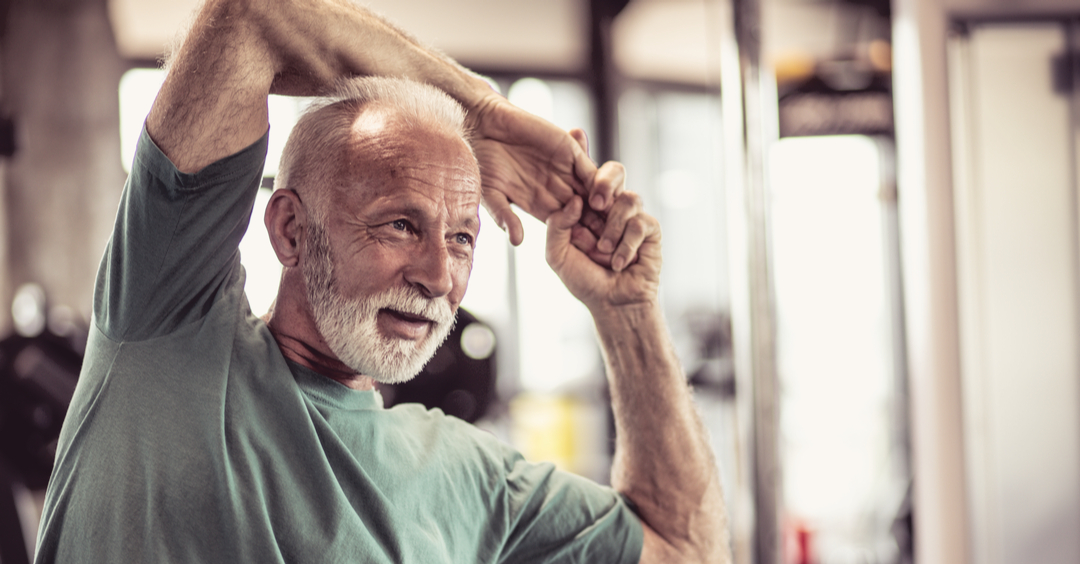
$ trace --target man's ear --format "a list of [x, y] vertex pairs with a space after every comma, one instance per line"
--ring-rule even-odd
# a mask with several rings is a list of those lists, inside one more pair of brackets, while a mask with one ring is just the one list
[[274, 191], [266, 208], [264, 219], [271, 243], [280, 262], [286, 267], [294, 267], [299, 264], [300, 248], [300, 239], [303, 235], [303, 229], [307, 221], [306, 211], [299, 197], [293, 190], [284, 189]]

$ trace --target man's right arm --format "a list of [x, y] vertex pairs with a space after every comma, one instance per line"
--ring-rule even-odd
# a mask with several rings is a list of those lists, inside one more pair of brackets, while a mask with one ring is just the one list
[[[611, 485], [632, 501], [643, 524], [644, 539], [640, 563], [730, 563], [726, 513], [719, 477], [704, 427], [696, 413], [686, 381], [667, 330], [658, 296], [661, 261], [659, 222], [641, 210], [641, 199], [630, 192], [622, 192], [603, 225], [602, 237], [612, 237], [619, 242], [614, 249], [601, 249], [592, 231], [581, 228], [582, 203], [576, 198], [548, 219], [547, 260], [569, 291], [586, 305], [592, 314], [606, 364], [616, 430], [616, 444]], [[609, 162], [600, 168], [596, 181], [621, 184], [626, 180], [622, 165]]]
[[169, 73], [147, 120], [147, 132], [181, 172], [194, 172], [251, 144], [266, 132], [268, 94], [313, 95], [324, 93], [340, 78], [361, 75], [382, 75], [403, 77], [437, 86], [462, 103], [477, 134], [475, 145], [483, 176], [485, 204], [516, 245], [521, 240], [522, 228], [508, 205], [512, 203], [543, 220], [561, 207], [576, 192], [589, 198], [602, 211], [614, 200], [603, 185], [598, 193], [588, 194], [585, 186], [597, 170], [586, 154], [564, 131], [509, 104], [483, 81], [445, 57], [425, 47], [375, 15], [345, 0], [207, 0], [171, 62]]
[[264, 0], [208, 0], [197, 15], [192, 27], [171, 59], [168, 75], [148, 118], [147, 128], [150, 135], [181, 172], [192, 173], [251, 144], [265, 133], [267, 126], [267, 97], [272, 91], [298, 95], [316, 95], [326, 91], [338, 78], [362, 74], [382, 74], [422, 77], [445, 88], [453, 88], [459, 98], [477, 98], [480, 89], [470, 76], [426, 52], [366, 11], [338, 0], [268, 2]]

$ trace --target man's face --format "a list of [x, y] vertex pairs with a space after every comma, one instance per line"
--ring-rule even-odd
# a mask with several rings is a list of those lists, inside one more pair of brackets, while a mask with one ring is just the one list
[[303, 271], [315, 323], [331, 351], [350, 368], [383, 383], [401, 382], [416, 375], [449, 333], [456, 310], [466, 290], [479, 223], [480, 179], [477, 163], [462, 140], [446, 133], [426, 127], [405, 127], [384, 111], [368, 110], [354, 127], [359, 143], [347, 152], [352, 155], [343, 166], [342, 189], [332, 190], [325, 229], [315, 225], [307, 230]]

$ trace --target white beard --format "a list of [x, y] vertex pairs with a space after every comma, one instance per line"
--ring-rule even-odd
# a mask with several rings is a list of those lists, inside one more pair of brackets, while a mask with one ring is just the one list
[[[430, 300], [413, 286], [402, 286], [391, 288], [377, 294], [350, 299], [342, 296], [335, 284], [329, 239], [322, 226], [311, 226], [307, 232], [308, 256], [303, 268], [304, 279], [316, 326], [332, 351], [341, 361], [352, 369], [381, 383], [391, 384], [404, 382], [416, 376], [431, 358], [452, 329], [456, 318], [447, 300]], [[429, 333], [420, 343], [384, 335], [377, 326], [378, 311], [385, 308], [395, 310], [433, 320]]]

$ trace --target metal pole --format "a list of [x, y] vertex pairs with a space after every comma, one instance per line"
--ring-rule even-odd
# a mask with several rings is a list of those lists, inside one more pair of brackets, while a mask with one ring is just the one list
[[[750, 492], [753, 502], [753, 542], [749, 549], [755, 564], [778, 564], [781, 560], [781, 512], [779, 442], [778, 435], [779, 421], [775, 334], [775, 318], [770, 246], [766, 156], [768, 146], [776, 137], [776, 103], [774, 91], [763, 86], [761, 58], [761, 0], [724, 0], [730, 9], [731, 23], [724, 31], [733, 35], [733, 41], [724, 41], [726, 53], [721, 53], [724, 117], [730, 132], [726, 137], [725, 160], [729, 169], [727, 188], [730, 214], [730, 242], [741, 247], [732, 249], [732, 317], [737, 370], [743, 372], [738, 378], [750, 388], [748, 423], [751, 427], [748, 447], [752, 477]], [[737, 65], [739, 72], [732, 72], [731, 65]], [[741, 562], [746, 560], [737, 554], [736, 559]]]
[[615, 143], [617, 136], [617, 72], [614, 66], [612, 55], [611, 26], [614, 19], [626, 6], [630, 0], [589, 0], [589, 37], [590, 53], [589, 66], [586, 81], [590, 88], [594, 102], [597, 130], [593, 132], [590, 144], [593, 158], [600, 163], [615, 159]]

